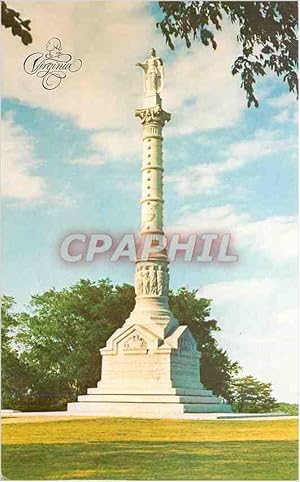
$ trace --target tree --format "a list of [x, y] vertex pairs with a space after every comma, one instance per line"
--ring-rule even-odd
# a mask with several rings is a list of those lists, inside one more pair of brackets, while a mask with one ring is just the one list
[[274, 410], [277, 412], [283, 412], [289, 415], [294, 416], [298, 416], [299, 412], [299, 408], [297, 403], [291, 404], [293, 403], [277, 402]]
[[1, 375], [2, 397], [2, 406], [10, 408], [13, 408], [19, 404], [23, 400], [32, 381], [29, 367], [21, 360], [18, 348], [14, 342], [16, 335], [18, 324], [18, 315], [13, 312], [14, 302], [13, 297], [3, 296], [2, 301], [1, 328], [1, 362], [2, 370]]
[[273, 411], [276, 407], [276, 400], [272, 396], [272, 387], [271, 383], [265, 383], [258, 380], [252, 376], [246, 376], [235, 380], [234, 380], [231, 386], [231, 395], [230, 400], [232, 404], [234, 411], [250, 413], [263, 413]]
[[268, 71], [274, 71], [283, 81], [288, 83], [289, 90], [294, 92], [298, 95], [298, 79], [297, 75], [298, 57], [297, 25], [298, 15], [298, 7], [297, 2], [286, 1], [274, 2], [252, 2], [248, 1], [240, 2], [216, 2], [194, 1], [182, 2], [174, 1], [170, 2], [158, 2], [164, 17], [157, 25], [164, 36], [168, 45], [171, 49], [175, 48], [174, 39], [181, 38], [189, 49], [193, 40], [200, 39], [203, 45], [217, 48], [217, 43], [215, 39], [215, 32], [222, 30], [222, 23], [225, 17], [239, 28], [237, 39], [242, 48], [242, 54], [235, 59], [232, 68], [232, 75], [241, 74], [241, 86], [245, 90], [249, 108], [252, 104], [258, 108], [258, 102], [254, 92], [254, 87], [257, 77], [266, 75]]
[[[17, 325], [12, 334], [13, 344], [18, 348], [18, 361], [27, 369], [26, 386], [19, 387], [18, 398], [12, 397], [9, 388], [9, 380], [13, 375], [6, 363], [3, 367], [7, 381], [4, 387], [7, 407], [31, 410], [63, 408], [67, 401], [76, 400], [77, 395], [85, 392], [88, 387], [95, 386], [100, 378], [101, 359], [99, 349], [105, 346], [106, 341], [116, 329], [122, 325], [133, 309], [135, 300], [134, 288], [129, 285], [113, 286], [108, 279], [95, 282], [82, 280], [70, 288], [59, 291], [52, 289], [32, 297], [29, 312], [18, 313], [13, 320]], [[175, 316], [179, 319], [181, 324], [187, 324], [195, 336], [202, 354], [202, 380], [205, 385], [226, 398], [229, 393], [228, 388], [232, 378], [238, 370], [238, 364], [230, 361], [226, 353], [218, 345], [212, 333], [219, 329], [215, 320], [209, 320], [211, 300], [197, 299], [196, 292], [182, 289], [170, 295], [170, 303]]]
[[32, 42], [32, 37], [30, 33], [31, 28], [30, 27], [30, 20], [21, 20], [20, 13], [8, 7], [3, 0], [1, 3], [1, 21], [2, 25], [6, 28], [11, 28], [13, 35], [21, 38], [22, 42], [26, 45]]
[[134, 289], [128, 285], [118, 286], [114, 288], [108, 280], [101, 280], [97, 282], [92, 282], [88, 280], [82, 280], [70, 288], [59, 291], [52, 289], [32, 297], [30, 304], [30, 311], [19, 314], [19, 325], [15, 340], [23, 349], [21, 355], [22, 361], [31, 368], [32, 382], [29, 388], [29, 395], [23, 399], [23, 408], [31, 409], [40, 408], [58, 408], [65, 405], [67, 401], [75, 400], [78, 394], [84, 393], [89, 386], [95, 386], [100, 377], [101, 360], [99, 350], [116, 328], [121, 326], [133, 307], [134, 299]]

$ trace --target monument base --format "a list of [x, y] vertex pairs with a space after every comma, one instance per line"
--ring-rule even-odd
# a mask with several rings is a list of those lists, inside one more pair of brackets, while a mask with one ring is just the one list
[[207, 390], [206, 396], [197, 396], [193, 395], [177, 396], [157, 394], [157, 395], [133, 395], [116, 394], [112, 395], [108, 394], [99, 395], [98, 393], [92, 394], [89, 389], [89, 395], [79, 396], [78, 402], [68, 403], [68, 413], [75, 415], [86, 415], [123, 417], [172, 418], [182, 418], [183, 415], [189, 413], [231, 413], [231, 406], [226, 404], [222, 403]]
[[87, 389], [88, 394], [79, 396], [78, 402], [68, 403], [68, 413], [75, 415], [160, 418], [182, 418], [183, 414], [204, 413], [231, 413], [231, 406], [222, 402], [211, 390], [206, 390], [200, 382], [200, 354], [197, 350], [196, 343], [187, 326], [174, 326], [175, 319], [171, 320], [169, 324], [162, 323], [158, 330], [158, 317], [155, 317], [155, 323], [151, 322], [141, 325], [136, 323], [132, 324], [127, 320], [122, 328], [118, 329], [107, 342], [106, 347], [101, 350], [102, 358], [102, 377], [96, 388]]
[[141, 403], [95, 403], [91, 402], [87, 403], [74, 402], [74, 407], [68, 405], [68, 413], [71, 415], [85, 415], [92, 416], [115, 417], [142, 418], [183, 418], [183, 414], [210, 413], [226, 413], [231, 412], [230, 406], [224, 404], [218, 405], [199, 405], [197, 409], [190, 408], [190, 405], [159, 404]]

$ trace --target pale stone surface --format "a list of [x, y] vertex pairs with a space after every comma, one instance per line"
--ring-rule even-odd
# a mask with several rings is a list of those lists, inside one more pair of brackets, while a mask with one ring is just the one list
[[[165, 251], [161, 250], [147, 259], [138, 259], [136, 266], [135, 286], [136, 302], [134, 309], [122, 327], [116, 330], [101, 350], [102, 360], [102, 370], [101, 379], [96, 388], [88, 388], [88, 395], [80, 396], [77, 402], [68, 404], [68, 414], [88, 414], [108, 416], [171, 417], [181, 417], [187, 413], [200, 413], [231, 412], [231, 406], [223, 403], [200, 383], [200, 354], [197, 350], [196, 343], [187, 326], [180, 326], [170, 310], [168, 303], [169, 279], [168, 259]], [[141, 237], [150, 234], [153, 238], [153, 243], [157, 243], [157, 236], [163, 235], [163, 185], [162, 128], [171, 118], [170, 114], [164, 111], [159, 93], [163, 86], [163, 63], [152, 48], [150, 56], [144, 63], [136, 64], [143, 68], [144, 78], [144, 108], [136, 110], [135, 115], [140, 118], [143, 129], [142, 194], [141, 201]]]
[[77, 402], [68, 404], [70, 414], [81, 414], [85, 413], [89, 415], [134, 417], [165, 418], [175, 418], [183, 416], [186, 412], [191, 413], [205, 413], [226, 412], [230, 411], [230, 405], [210, 404], [194, 404], [190, 405], [181, 403], [156, 403], [142, 402], [138, 403], [114, 402], [90, 402]]
[[187, 326], [178, 326], [167, 336], [154, 334], [149, 325], [135, 324], [129, 326], [125, 323], [122, 328], [116, 331], [107, 342], [106, 347], [101, 350], [102, 357], [102, 377], [97, 387], [88, 389], [88, 395], [79, 396], [78, 402], [68, 404], [68, 411], [73, 414], [80, 413], [108, 416], [124, 416], [179, 417], [186, 413], [231, 412], [230, 406], [222, 403], [210, 390], [205, 390], [200, 382], [199, 373], [199, 364], [200, 354], [196, 348], [196, 344]]
[[163, 88], [164, 76], [163, 64], [162, 59], [156, 56], [156, 51], [152, 48], [150, 51], [150, 57], [146, 59], [144, 63], [135, 64], [143, 69], [143, 76], [144, 98], [144, 106], [149, 107], [154, 106], [160, 103], [160, 98], [158, 94], [161, 90]]

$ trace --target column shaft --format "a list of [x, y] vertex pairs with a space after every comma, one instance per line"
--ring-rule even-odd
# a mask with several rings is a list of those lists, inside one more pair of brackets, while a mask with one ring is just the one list
[[160, 126], [152, 124], [143, 126], [143, 156], [142, 173], [141, 226], [141, 234], [163, 234], [163, 177], [162, 154], [162, 139]]

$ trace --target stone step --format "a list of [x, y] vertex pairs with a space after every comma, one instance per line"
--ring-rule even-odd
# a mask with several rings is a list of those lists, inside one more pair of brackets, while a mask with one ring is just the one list
[[184, 404], [184, 413], [232, 413], [232, 410], [231, 405], [223, 403], [218, 403], [216, 404]]
[[181, 417], [186, 413], [226, 413], [230, 412], [231, 406], [224, 404], [216, 404], [212, 403], [194, 404], [166, 403], [129, 403], [125, 402], [121, 403], [117, 402], [74, 402], [68, 404], [68, 414], [92, 416], [128, 417], [135, 418], [143, 417], [144, 418], [172, 418]]
[[118, 402], [122, 403], [126, 402], [137, 403], [180, 403], [195, 404], [212, 403], [216, 404], [220, 403], [219, 399], [213, 396], [177, 395], [171, 395], [159, 394], [155, 395], [141, 394], [90, 394], [88, 395], [82, 395], [78, 397], [78, 402], [85, 402], [89, 403], [94, 402], [110, 402], [114, 403]]
[[162, 387], [156, 386], [152, 388], [148, 386], [142, 387], [141, 386], [137, 387], [132, 386], [122, 387], [120, 391], [120, 386], [98, 385], [100, 386], [87, 389], [87, 394], [94, 395], [98, 394], [101, 395], [120, 395], [120, 392], [125, 395], [132, 395], [130, 394], [139, 395], [174, 395], [197, 396], [213, 396], [212, 390], [208, 390], [203, 388], [196, 389], [184, 388]]

